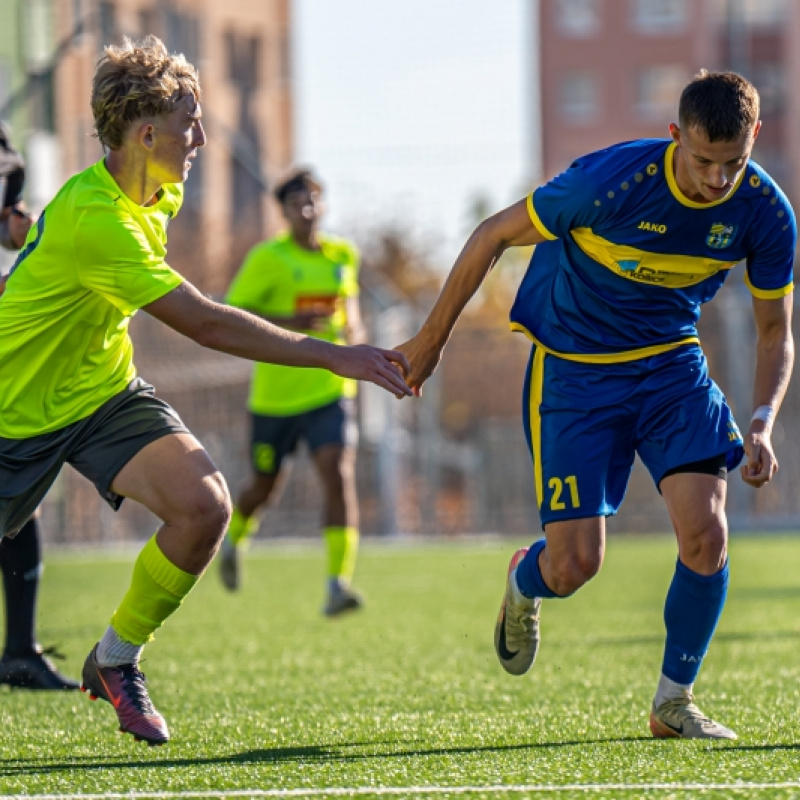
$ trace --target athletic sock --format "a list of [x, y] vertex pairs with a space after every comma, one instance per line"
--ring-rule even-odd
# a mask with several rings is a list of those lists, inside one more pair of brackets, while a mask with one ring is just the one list
[[667, 595], [664, 611], [664, 620], [666, 628], [666, 639], [662, 669], [662, 674], [678, 685], [690, 686], [694, 683], [723, 609], [727, 593], [729, 573], [727, 561], [722, 570], [710, 576], [699, 575], [677, 560], [674, 576]]
[[9, 657], [19, 657], [28, 655], [35, 651], [36, 643], [35, 622], [39, 581], [42, 570], [39, 526], [36, 518], [30, 518], [14, 538], [5, 537], [0, 540], [0, 572], [2, 572], [5, 606], [6, 636], [4, 654]]
[[660, 707], [666, 701], [685, 697], [692, 692], [693, 684], [682, 684], [674, 682], [666, 676], [662, 674], [658, 685], [654, 699], [654, 704], [655, 708]]
[[135, 563], [131, 583], [127, 593], [111, 619], [111, 626], [121, 639], [130, 644], [141, 646], [152, 639], [153, 633], [180, 605], [185, 597], [196, 583], [199, 577], [183, 571], [169, 561], [159, 548], [154, 534], [141, 551]]
[[324, 528], [323, 534], [326, 542], [328, 557], [328, 575], [330, 583], [338, 586], [347, 585], [351, 582], [354, 573], [359, 543], [359, 532], [357, 528], [350, 526], [329, 526]]
[[555, 598], [560, 596], [554, 593], [544, 582], [539, 565], [539, 556], [546, 543], [546, 539], [541, 539], [531, 545], [527, 553], [517, 566], [516, 571], [516, 583], [521, 594], [530, 599], [537, 598]]
[[110, 667], [133, 663], [138, 663], [143, 649], [143, 645], [137, 645], [122, 639], [110, 625], [97, 646], [96, 657], [98, 665], [102, 667]]
[[259, 525], [258, 519], [244, 516], [237, 506], [233, 506], [232, 513], [227, 532], [227, 538], [232, 544], [237, 545], [243, 542], [255, 533]]

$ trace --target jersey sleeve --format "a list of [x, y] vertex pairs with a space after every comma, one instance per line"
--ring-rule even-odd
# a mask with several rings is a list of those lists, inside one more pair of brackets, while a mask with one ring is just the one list
[[165, 262], [163, 253], [156, 252], [135, 220], [121, 208], [113, 206], [103, 206], [85, 210], [77, 222], [74, 238], [78, 266], [78, 279], [84, 287], [103, 296], [124, 314], [129, 315], [163, 296], [183, 282], [183, 278]]
[[797, 228], [795, 215], [786, 197], [779, 196], [756, 229], [758, 233], [758, 239], [754, 244], [746, 262], [745, 282], [754, 297], [761, 299], [778, 299], [793, 292], [793, 262], [797, 239]]
[[598, 154], [590, 154], [577, 160], [565, 171], [534, 191], [528, 198], [528, 210], [534, 225], [545, 238], [551, 240], [563, 238], [574, 228], [591, 227], [606, 212], [605, 205], [596, 202], [602, 187], [602, 160]]

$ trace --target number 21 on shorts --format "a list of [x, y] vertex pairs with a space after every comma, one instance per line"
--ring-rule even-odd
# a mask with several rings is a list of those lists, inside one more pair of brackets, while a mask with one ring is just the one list
[[[548, 482], [548, 486], [551, 491], [550, 506], [552, 511], [566, 510], [568, 500], [572, 508], [576, 509], [580, 507], [580, 501], [577, 483], [577, 479], [575, 475], [570, 475], [563, 479], [555, 477], [551, 478]], [[565, 492], [565, 485], [567, 489]]]

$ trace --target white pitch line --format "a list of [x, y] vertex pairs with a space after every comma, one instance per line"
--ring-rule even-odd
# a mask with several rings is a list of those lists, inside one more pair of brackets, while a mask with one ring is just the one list
[[298, 789], [194, 791], [177, 791], [77, 794], [30, 794], [0, 795], [0, 800], [181, 800], [193, 798], [302, 798], [354, 796], [403, 796], [408, 797], [441, 794], [496, 794], [507, 793], [522, 794], [543, 793], [616, 791], [631, 792], [654, 791], [691, 791], [714, 790], [742, 792], [757, 790], [800, 789], [800, 781], [782, 782], [749, 782], [713, 783], [567, 784], [563, 785], [545, 784], [523, 785], [382, 787], [338, 787]]

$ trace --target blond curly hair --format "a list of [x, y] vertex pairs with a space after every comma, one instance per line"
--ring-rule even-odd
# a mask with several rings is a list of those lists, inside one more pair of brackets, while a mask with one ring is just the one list
[[172, 111], [182, 97], [190, 94], [200, 101], [200, 87], [196, 70], [185, 58], [183, 54], [170, 54], [163, 42], [157, 37], [150, 35], [139, 41], [133, 41], [126, 36], [120, 46], [108, 45], [98, 59], [93, 80], [91, 102], [96, 134], [103, 145], [113, 150], [121, 148], [127, 129], [134, 120], [166, 114]]

